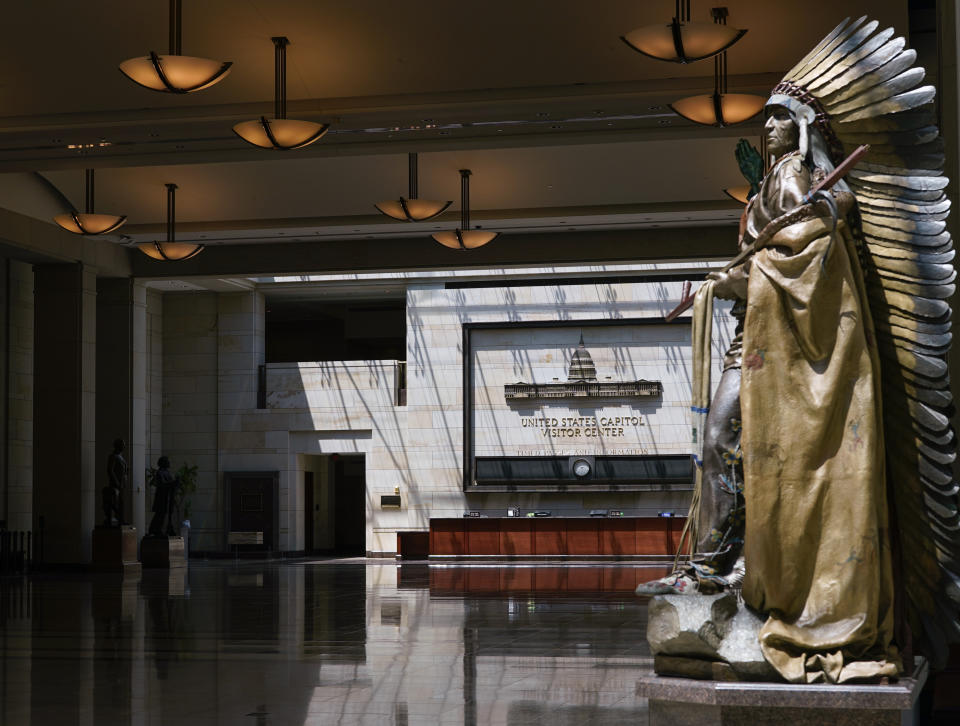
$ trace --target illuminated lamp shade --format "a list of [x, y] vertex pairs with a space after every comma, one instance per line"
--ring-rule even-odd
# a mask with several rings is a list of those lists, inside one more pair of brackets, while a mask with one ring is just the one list
[[189, 93], [205, 89], [217, 83], [227, 75], [232, 64], [204, 58], [178, 55], [160, 55], [153, 52], [148, 56], [129, 59], [121, 63], [119, 68], [130, 80], [148, 89], [165, 92], [180, 93]]
[[440, 244], [452, 249], [461, 250], [467, 250], [479, 248], [493, 240], [499, 233], [483, 230], [463, 230], [459, 228], [455, 230], [439, 232], [432, 235], [432, 238]]
[[416, 222], [428, 220], [438, 215], [448, 208], [453, 201], [426, 200], [418, 198], [418, 162], [416, 153], [409, 153], [408, 158], [408, 171], [409, 193], [408, 198], [401, 197], [397, 200], [390, 200], [376, 203], [375, 207], [385, 215], [398, 220]]
[[630, 47], [646, 56], [665, 61], [685, 64], [708, 58], [726, 50], [739, 40], [748, 31], [714, 23], [690, 22], [690, 0], [676, 0], [676, 12], [670, 23], [645, 26], [633, 30], [620, 38]]
[[757, 115], [763, 108], [766, 98], [757, 95], [747, 94], [716, 93], [709, 95], [700, 95], [683, 98], [670, 104], [670, 108], [679, 115], [697, 124], [721, 127], [742, 123]]
[[60, 227], [75, 234], [91, 236], [96, 235], [108, 234], [114, 231], [124, 224], [126, 220], [125, 216], [102, 214], [91, 214], [75, 212], [55, 215], [54, 220]]
[[179, 261], [189, 259], [197, 255], [203, 250], [203, 245], [191, 243], [165, 242], [152, 242], [140, 243], [136, 246], [145, 254], [154, 259], [162, 261]]
[[471, 230], [469, 223], [469, 178], [472, 172], [467, 169], [459, 170], [461, 178], [461, 228], [439, 232], [431, 235], [435, 241], [448, 248], [461, 251], [471, 250], [481, 247], [494, 239], [499, 233], [481, 229]]
[[743, 204], [747, 204], [749, 200], [750, 185], [739, 186], [726, 188], [722, 189], [726, 195], [732, 199]]
[[273, 118], [261, 117], [256, 120], [241, 122], [233, 126], [233, 131], [246, 142], [261, 148], [281, 150], [290, 150], [302, 148], [320, 139], [329, 130], [329, 124], [323, 124], [310, 121], [286, 119], [286, 46], [290, 43], [286, 37], [272, 37], [275, 48], [275, 106]]
[[233, 127], [233, 131], [244, 140], [251, 144], [262, 148], [282, 150], [291, 150], [304, 147], [320, 139], [328, 131], [329, 125], [306, 121], [281, 118], [271, 118], [261, 117], [260, 119], [238, 123]]
[[181, 0], [170, 0], [169, 42], [170, 52], [166, 55], [160, 55], [152, 50], [147, 57], [137, 57], [123, 61], [119, 67], [120, 71], [131, 80], [141, 86], [156, 91], [183, 94], [202, 90], [215, 84], [221, 80], [229, 73], [232, 63], [191, 56], [181, 55]]
[[167, 235], [165, 241], [146, 242], [137, 244], [138, 249], [151, 258], [161, 261], [183, 261], [191, 258], [202, 252], [203, 244], [178, 242], [175, 241], [175, 192], [177, 188], [176, 184], [169, 183], [165, 185], [167, 189]]
[[54, 220], [60, 227], [74, 234], [90, 236], [112, 233], [126, 222], [126, 216], [106, 214], [99, 214], [94, 212], [94, 169], [86, 169], [85, 174], [85, 191], [86, 211], [82, 213], [72, 209], [68, 212], [55, 215]]

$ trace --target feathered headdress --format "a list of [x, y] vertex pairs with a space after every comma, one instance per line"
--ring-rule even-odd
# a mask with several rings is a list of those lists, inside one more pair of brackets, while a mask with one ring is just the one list
[[810, 137], [819, 136], [834, 167], [860, 144], [872, 145], [866, 160], [852, 169], [846, 180], [858, 203], [860, 227], [856, 231], [881, 363], [891, 530], [903, 613], [916, 643], [937, 666], [945, 663], [949, 641], [960, 641], [960, 523], [957, 486], [952, 474], [956, 445], [949, 419], [953, 412], [946, 357], [951, 343], [949, 298], [955, 291], [954, 251], [945, 221], [951, 205], [943, 192], [949, 181], [943, 176], [944, 150], [931, 107], [935, 88], [921, 85], [925, 72], [914, 64], [917, 56], [891, 28], [877, 32], [878, 23], [861, 18], [851, 23], [848, 18], [825, 37], [776, 87], [767, 104], [787, 107], [800, 128], [801, 152], [810, 152]]

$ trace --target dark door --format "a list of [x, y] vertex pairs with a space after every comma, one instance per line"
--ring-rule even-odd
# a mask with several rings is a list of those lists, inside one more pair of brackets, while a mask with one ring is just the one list
[[305, 544], [305, 552], [312, 552], [315, 548], [314, 542], [315, 510], [316, 506], [314, 500], [314, 476], [312, 471], [304, 471], [304, 478], [305, 503], [304, 512]]
[[273, 550], [277, 548], [276, 537], [276, 517], [277, 474], [272, 472], [228, 472], [226, 476], [230, 508], [228, 539], [230, 534], [242, 532], [248, 533], [263, 532], [262, 544], [243, 544], [231, 545], [241, 550]]
[[335, 531], [335, 549], [338, 554], [351, 555], [362, 555], [366, 554], [365, 531], [366, 526], [365, 503], [366, 497], [364, 456], [338, 456], [333, 460]]

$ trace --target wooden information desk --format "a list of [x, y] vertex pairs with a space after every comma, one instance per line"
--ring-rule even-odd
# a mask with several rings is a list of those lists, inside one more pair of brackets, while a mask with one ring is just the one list
[[438, 518], [430, 520], [429, 553], [431, 558], [484, 556], [512, 557], [517, 556], [549, 557], [568, 556], [635, 557], [674, 557], [686, 518], [680, 517], [539, 517], [465, 518]]

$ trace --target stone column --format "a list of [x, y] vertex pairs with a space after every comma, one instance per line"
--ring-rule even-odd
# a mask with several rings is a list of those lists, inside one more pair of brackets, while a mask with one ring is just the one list
[[146, 288], [129, 278], [101, 278], [97, 284], [97, 421], [96, 430], [97, 482], [101, 487], [106, 485], [106, 462], [116, 438], [121, 438], [127, 443], [124, 455], [129, 468], [128, 488], [123, 492], [125, 521], [135, 527], [141, 536], [145, 533], [146, 517], [145, 496], [146, 399], [147, 371]]
[[6, 469], [7, 475], [6, 520], [10, 530], [27, 531], [33, 528], [33, 507], [34, 335], [34, 275], [32, 265], [9, 259], [8, 264], [7, 312], [7, 453]]
[[191, 529], [189, 535], [190, 551], [214, 551], [223, 548], [221, 476], [218, 468], [217, 417], [218, 394], [217, 385], [218, 327], [216, 293], [198, 292], [193, 293], [168, 293], [163, 295], [162, 314], [162, 453], [169, 457], [173, 471], [185, 464], [198, 466], [197, 491], [191, 498]]
[[91, 557], [91, 532], [96, 522], [98, 494], [95, 451], [96, 345], [96, 278], [92, 269], [79, 264], [35, 265], [34, 458], [34, 485], [33, 508], [35, 528], [43, 521], [43, 560], [48, 563], [89, 564]]

